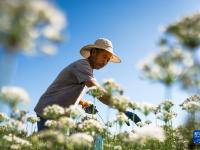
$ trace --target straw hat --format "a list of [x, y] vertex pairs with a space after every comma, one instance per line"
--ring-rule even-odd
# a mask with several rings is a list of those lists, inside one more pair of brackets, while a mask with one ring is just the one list
[[115, 54], [114, 55], [112, 43], [110, 40], [104, 38], [100, 38], [96, 40], [94, 44], [90, 44], [85, 46], [81, 48], [80, 53], [84, 58], [88, 58], [90, 55], [90, 50], [94, 48], [101, 49], [105, 50], [111, 53], [112, 55], [110, 59], [110, 61], [116, 63], [120, 63], [121, 61], [119, 57]]

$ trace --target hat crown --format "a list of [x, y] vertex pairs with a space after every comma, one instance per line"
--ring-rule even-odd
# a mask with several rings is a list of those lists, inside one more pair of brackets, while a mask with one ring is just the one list
[[90, 51], [95, 48], [98, 49], [102, 49], [111, 53], [112, 55], [112, 57], [110, 59], [111, 62], [120, 63], [121, 61], [119, 57], [115, 54], [114, 54], [113, 50], [113, 46], [111, 41], [105, 38], [101, 38], [97, 39], [94, 43], [95, 44], [89, 44], [81, 48], [80, 53], [84, 58], [89, 58], [90, 56]]
[[104, 49], [108, 49], [109, 48], [111, 52], [113, 48], [112, 42], [110, 40], [103, 38], [99, 38], [101, 39], [97, 39], [95, 42], [95, 45], [100, 48]]

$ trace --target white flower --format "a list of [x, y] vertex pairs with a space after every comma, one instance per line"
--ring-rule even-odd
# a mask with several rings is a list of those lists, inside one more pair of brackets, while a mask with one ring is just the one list
[[132, 139], [130, 140], [141, 143], [142, 144], [146, 142], [146, 141], [150, 139], [154, 139], [162, 142], [165, 140], [165, 136], [163, 128], [157, 126], [152, 124], [148, 125], [146, 125], [142, 127], [137, 127], [132, 131], [134, 132], [132, 136]]
[[42, 13], [43, 13], [44, 17], [45, 17], [50, 21], [50, 25], [48, 26], [52, 26], [50, 27], [54, 28], [59, 31], [66, 26], [66, 22], [65, 17], [62, 12], [57, 9], [52, 5], [49, 3], [45, 1], [40, 0], [38, 1], [31, 1], [32, 8], [35, 12]]
[[120, 140], [126, 143], [130, 143], [131, 144], [135, 142], [137, 141], [133, 141], [136, 139], [134, 138], [133, 138], [135, 134], [131, 133], [133, 132], [128, 132], [126, 131], [121, 133], [120, 133], [117, 135]]
[[6, 121], [10, 118], [4, 113], [0, 113], [0, 122], [5, 121]]
[[109, 143], [105, 143], [104, 145], [106, 150], [108, 149], [112, 149], [113, 147], [113, 145]]
[[15, 105], [21, 102], [24, 103], [29, 103], [30, 101], [30, 99], [28, 93], [23, 89], [19, 87], [11, 86], [5, 86], [1, 88], [0, 96], [0, 100], [1, 99], [5, 102], [11, 105], [12, 106], [17, 106]]
[[122, 147], [120, 145], [116, 145], [115, 147], [114, 145], [114, 150], [122, 150]]
[[184, 101], [180, 106], [182, 107], [182, 109], [187, 111], [190, 112], [200, 111], [200, 96], [198, 95], [194, 95], [192, 96], [191, 96]]
[[84, 120], [84, 122], [79, 125], [79, 127], [81, 130], [89, 132], [93, 134], [94, 133], [103, 133], [104, 129], [103, 125], [98, 121], [93, 119], [88, 119], [90, 120]]
[[79, 116], [85, 113], [82, 112], [84, 111], [80, 109], [80, 108], [73, 105], [69, 106], [71, 107], [65, 109], [65, 113], [69, 116], [73, 118], [81, 117]]
[[171, 63], [170, 65], [169, 63], [168, 70], [170, 74], [173, 74], [173, 76], [178, 77], [176, 76], [180, 76], [183, 71], [183, 68], [182, 67], [175, 64], [176, 63]]
[[49, 148], [47, 149], [52, 149], [52, 147], [54, 147], [56, 145], [60, 145], [65, 143], [68, 138], [67, 135], [65, 138], [64, 134], [58, 131], [54, 130], [46, 130], [42, 132], [39, 132], [36, 136], [35, 134], [34, 138], [37, 138], [35, 139], [39, 141], [37, 142], [44, 141], [46, 145]]
[[92, 148], [93, 140], [94, 140], [92, 136], [85, 133], [74, 133], [76, 134], [72, 134], [69, 138], [71, 144], [72, 143], [74, 148], [76, 149], [76, 148], [78, 149], [86, 147], [90, 148], [91, 146]]
[[10, 125], [7, 125], [11, 127], [11, 128], [16, 130], [21, 133], [26, 133], [27, 130], [25, 124], [21, 121], [13, 119], [10, 119], [9, 123], [8, 124]]
[[15, 136], [16, 135], [9, 134], [8, 136], [6, 135], [3, 136], [3, 139], [11, 143], [11, 144], [16, 143], [14, 144], [19, 144], [20, 146], [29, 147], [32, 145], [29, 141], [23, 139]]
[[194, 65], [194, 60], [192, 58], [192, 54], [188, 52], [185, 52], [184, 56], [183, 63], [186, 67], [190, 67]]
[[158, 119], [162, 120], [166, 123], [171, 120], [177, 116], [177, 114], [173, 112], [163, 111], [162, 114], [157, 116], [157, 120]]
[[168, 111], [169, 111], [174, 104], [173, 104], [172, 100], [167, 100], [163, 101], [160, 105], [160, 108], [161, 106], [163, 110]]
[[194, 95], [192, 96], [191, 96], [184, 101], [186, 102], [191, 101], [195, 101], [200, 102], [200, 96], [198, 95]]
[[114, 96], [111, 100], [111, 103], [112, 107], [118, 109], [118, 110], [124, 112], [122, 111], [127, 111], [125, 110], [129, 107], [130, 103], [129, 105], [130, 101], [131, 100], [127, 97], [119, 95]]
[[11, 148], [9, 149], [18, 150], [22, 149], [20, 145], [18, 144], [13, 144], [9, 147]]
[[33, 123], [33, 124], [39, 121], [40, 121], [39, 117], [35, 116], [28, 116], [27, 119], [27, 121]]
[[125, 113], [119, 112], [116, 117], [116, 121], [118, 122], [120, 126], [123, 125], [127, 120], [128, 122], [128, 117], [124, 114]]
[[50, 106], [48, 106], [45, 108], [44, 109], [43, 115], [46, 117], [51, 119], [55, 119], [63, 115], [64, 113], [64, 108], [58, 105], [54, 104]]
[[105, 89], [101, 88], [103, 87], [98, 87], [94, 86], [90, 88], [89, 87], [87, 94], [91, 95], [93, 97], [99, 98], [103, 96], [105, 92]]
[[83, 119], [83, 120], [87, 120], [92, 119], [97, 120], [97, 118], [96, 114], [91, 114], [85, 113]]
[[[3, 2], [0, 2], [1, 7], [0, 11], [1, 17], [0, 27], [0, 31], [4, 31], [3, 32], [4, 36], [2, 36], [4, 43], [4, 47], [8, 47], [10, 49], [15, 52], [22, 51], [26, 53], [33, 54], [32, 51], [35, 51], [36, 48], [40, 50], [38, 46], [43, 42], [61, 41], [62, 40], [61, 36], [61, 32], [67, 24], [66, 17], [63, 12], [62, 12], [51, 3], [49, 1], [41, 0], [36, 0], [32, 1], [28, 0], [22, 1], [24, 0], [19, 0], [11, 1], [7, 0]], [[9, 39], [12, 38], [11, 31], [16, 31], [15, 36], [16, 40], [14, 41]], [[43, 39], [39, 44], [35, 45], [36, 41], [41, 38]]]
[[[167, 28], [166, 32], [171, 34], [175, 35], [175, 36], [181, 43], [181, 45], [183, 45], [192, 50], [193, 49], [198, 47], [199, 43], [200, 36], [199, 35], [199, 27], [198, 29], [199, 23], [199, 19], [200, 13], [198, 12], [189, 16], [185, 16], [181, 18], [176, 22], [167, 26]], [[175, 29], [177, 30], [174, 30]], [[188, 40], [185, 40], [186, 39]]]
[[114, 79], [104, 79], [102, 84], [103, 86], [107, 91], [108, 92], [111, 94], [116, 93], [120, 94], [120, 96], [123, 92], [123, 90], [121, 86], [117, 83], [116, 82]]
[[57, 126], [57, 121], [53, 120], [48, 120], [45, 122], [45, 126], [46, 126], [50, 128], [56, 128]]
[[136, 102], [132, 101], [129, 102], [129, 107], [134, 110], [138, 108], [138, 104]]
[[138, 103], [138, 107], [141, 112], [146, 116], [150, 114], [149, 113], [154, 111], [156, 107], [155, 105], [149, 103], [143, 102], [142, 103]]
[[48, 120], [45, 122], [45, 126], [50, 127], [48, 128], [52, 128], [67, 129], [71, 129], [76, 127], [76, 124], [74, 120], [70, 118], [66, 117], [60, 117], [59, 120], [54, 121], [56, 120]]
[[[144, 79], [149, 79], [149, 80], [163, 83], [167, 85], [170, 85], [174, 83], [188, 66], [190, 66], [194, 63], [190, 60], [192, 60], [192, 57], [188, 57], [188, 55], [183, 52], [183, 51], [176, 48], [162, 48], [161, 51], [154, 54], [154, 58], [153, 56], [152, 59], [146, 58], [148, 59], [144, 60], [140, 66], [140, 70], [141, 70], [143, 74], [142, 77]], [[186, 57], [188, 61], [185, 64], [185, 61]]]
[[58, 122], [58, 126], [62, 128], [71, 129], [76, 127], [76, 125], [75, 121], [71, 118], [66, 117], [62, 117], [60, 118], [59, 118]]
[[35, 2], [33, 1], [34, 6], [35, 4], [35, 9], [41, 9], [37, 11], [45, 11], [45, 15], [50, 19], [52, 26], [58, 30], [60, 30], [66, 26], [65, 17], [62, 12], [57, 9], [52, 5], [51, 4], [44, 1]]
[[190, 112], [200, 111], [200, 103], [198, 102], [193, 101], [189, 101], [189, 102], [183, 104], [182, 109], [186, 110]]
[[48, 26], [48, 27], [45, 28], [43, 32], [44, 36], [50, 39], [52, 39], [56, 41], [60, 41], [62, 38], [58, 30], [53, 27]]
[[13, 129], [12, 125], [8, 123], [6, 124], [0, 125], [0, 131], [1, 133], [6, 132], [11, 132]]
[[153, 65], [151, 69], [151, 72], [152, 76], [157, 76], [161, 73], [161, 69], [160, 66], [156, 65]]
[[113, 79], [104, 79], [103, 82], [104, 85], [108, 85], [113, 88], [119, 89], [120, 87], [120, 85], [116, 83], [117, 82]]

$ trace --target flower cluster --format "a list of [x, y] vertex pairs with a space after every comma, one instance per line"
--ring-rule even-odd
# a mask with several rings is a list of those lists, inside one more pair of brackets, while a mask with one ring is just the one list
[[10, 144], [9, 147], [11, 149], [22, 149], [24, 147], [30, 147], [33, 145], [28, 141], [23, 139], [11, 134], [7, 135], [5, 135], [4, 134], [3, 139]]
[[50, 128], [54, 129], [58, 128], [57, 129], [65, 130], [72, 129], [76, 127], [76, 123], [75, 122], [72, 118], [64, 117], [60, 117], [59, 119], [55, 121], [56, 120], [47, 120], [45, 123], [46, 126]]
[[159, 115], [158, 114], [157, 119], [159, 119], [165, 122], [166, 124], [168, 122], [177, 116], [177, 114], [173, 112], [169, 112], [165, 111], [163, 112], [161, 112], [163, 113]]
[[48, 128], [53, 128], [53, 129], [57, 127], [57, 121], [53, 120], [48, 120], [45, 122], [45, 126], [50, 127]]
[[11, 108], [15, 108], [16, 107], [18, 103], [29, 103], [30, 101], [30, 99], [28, 93], [23, 89], [19, 87], [11, 86], [5, 86], [1, 88], [0, 95], [0, 99], [4, 101], [2, 102], [8, 103]]
[[159, 106], [159, 108], [164, 110], [167, 111], [171, 111], [169, 110], [173, 107], [171, 106], [174, 106], [173, 102], [170, 100], [166, 100], [162, 102]]
[[126, 121], [127, 123], [128, 119], [128, 118], [124, 113], [120, 112], [116, 115], [116, 122], [118, 122], [121, 127]]
[[155, 125], [151, 124], [152, 125], [146, 125], [141, 127], [137, 127], [131, 132], [129, 132], [119, 133], [118, 136], [119, 139], [122, 139], [122, 141], [131, 145], [136, 144], [144, 144], [149, 140], [153, 140], [151, 139], [157, 140], [163, 142], [164, 142], [165, 138], [166, 138], [165, 135], [163, 128], [159, 127]]
[[59, 131], [53, 130], [45, 130], [47, 131], [40, 132], [37, 134], [32, 136], [31, 140], [33, 144], [38, 145], [36, 146], [40, 148], [41, 149], [46, 149], [50, 150], [52, 149], [56, 149], [56, 147], [64, 145], [67, 139], [68, 138], [65, 138], [64, 134]]
[[65, 109], [65, 114], [70, 117], [74, 118], [74, 119], [79, 117], [83, 114], [84, 114], [82, 109], [80, 109], [80, 108], [73, 105], [69, 106], [69, 107]]
[[157, 119], [161, 120], [165, 122], [165, 124], [169, 123], [169, 121], [170, 121], [178, 115], [174, 112], [172, 110], [173, 105], [174, 105], [172, 101], [168, 99], [164, 101], [158, 106], [158, 112], [156, 113], [157, 117]]
[[[41, 0], [33, 1], [26, 1], [22, 0], [12, 1], [7, 0], [0, 2], [0, 12], [1, 16], [0, 31], [1, 41], [8, 50], [8, 51], [12, 51], [16, 52], [21, 51], [30, 54], [35, 54], [35, 49], [40, 48], [42, 52], [48, 55], [51, 55], [55, 53], [55, 49], [52, 44], [46, 44], [55, 41], [61, 41], [62, 37], [61, 38], [61, 33], [62, 29], [66, 26], [66, 18], [60, 10], [50, 3], [46, 1]], [[40, 38], [43, 38], [44, 43], [38, 44], [36, 45], [35, 41]]]
[[176, 36], [183, 45], [191, 49], [193, 49], [199, 46], [200, 42], [199, 44], [200, 39], [199, 34], [200, 31], [198, 27], [199, 27], [200, 19], [200, 14], [199, 12], [192, 15], [184, 17], [180, 19], [176, 22], [167, 26], [165, 32], [170, 33]]
[[88, 94], [96, 98], [99, 98], [103, 96], [103, 93], [101, 89], [96, 87], [92, 87], [92, 89], [91, 87], [87, 93]]
[[191, 67], [194, 63], [193, 58], [192, 60], [192, 55], [188, 52], [178, 49], [179, 48], [165, 49], [164, 48], [160, 50], [162, 51], [152, 54], [144, 60], [138, 64], [139, 68], [143, 73], [143, 78], [158, 82], [160, 82], [168, 86], [171, 85], [180, 78], [180, 75], [182, 75], [185, 69], [186, 68]]
[[142, 103], [138, 103], [138, 109], [146, 116], [147, 116], [156, 109], [156, 106], [152, 104], [143, 102]]
[[80, 149], [91, 148], [94, 140], [92, 136], [88, 134], [84, 133], [74, 133], [76, 134], [72, 134], [69, 138], [70, 144], [72, 144], [75, 149]]
[[130, 104], [129, 105], [130, 99], [129, 98], [121, 95], [116, 95], [112, 97], [111, 102], [111, 107], [112, 107], [118, 110], [123, 112], [128, 108]]
[[94, 119], [88, 119], [90, 120], [85, 120], [80, 124], [79, 125], [80, 130], [82, 130], [82, 131], [91, 133], [93, 135], [96, 133], [102, 134], [104, 131], [104, 126], [98, 121]]
[[198, 95], [194, 95], [188, 98], [180, 105], [182, 109], [192, 113], [199, 111], [200, 111], [200, 96]]
[[123, 90], [121, 86], [120, 85], [116, 83], [114, 79], [106, 79], [104, 80], [103, 81], [102, 86], [105, 88], [108, 93], [112, 95], [113, 94], [117, 94], [122, 95], [123, 94]]
[[62, 129], [64, 128], [71, 129], [75, 128], [76, 126], [75, 120], [71, 119], [73, 118], [66, 117], [63, 117], [59, 118], [58, 122], [57, 122], [59, 127]]
[[137, 127], [133, 130], [133, 134], [132, 138], [134, 138], [131, 140], [139, 142], [140, 143], [144, 143], [148, 140], [151, 139], [155, 139], [162, 142], [165, 140], [165, 134], [163, 128], [157, 126], [152, 124], [148, 125], [146, 125], [142, 127]]
[[58, 105], [55, 104], [51, 106], [48, 106], [45, 108], [44, 109], [43, 115], [47, 118], [51, 119], [55, 119], [63, 115], [64, 115], [65, 112], [63, 107], [62, 107]]
[[8, 120], [8, 116], [4, 113], [0, 113], [0, 122], [7, 121]]
[[33, 124], [41, 120], [37, 117], [35, 116], [28, 116], [27, 119], [27, 121]]

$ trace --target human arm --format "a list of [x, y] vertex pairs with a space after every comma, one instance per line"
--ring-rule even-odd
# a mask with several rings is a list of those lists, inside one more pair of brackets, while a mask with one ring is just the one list
[[109, 105], [109, 102], [110, 96], [106, 91], [105, 89], [101, 87], [93, 76], [93, 72], [91, 67], [89, 63], [85, 60], [81, 60], [83, 61], [80, 61], [75, 65], [74, 66], [72, 69], [73, 72], [77, 79], [78, 84], [83, 84], [87, 86], [88, 87], [97, 87], [103, 94], [104, 95], [99, 98], [98, 99], [102, 102], [107, 105]]
[[111, 95], [107, 93], [105, 89], [99, 85], [97, 81], [95, 79], [93, 80], [89, 80], [85, 82], [85, 85], [88, 87], [96, 87], [97, 88], [102, 92], [102, 96], [97, 98], [103, 103], [109, 106], [110, 105], [110, 101]]

